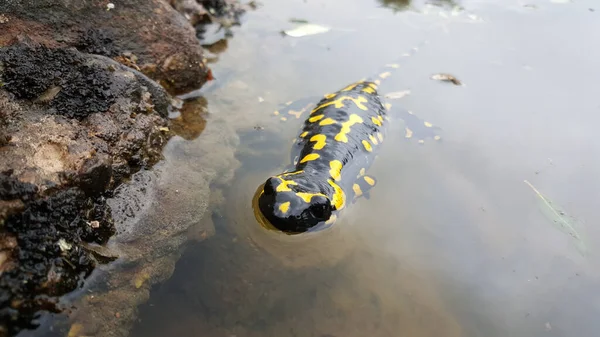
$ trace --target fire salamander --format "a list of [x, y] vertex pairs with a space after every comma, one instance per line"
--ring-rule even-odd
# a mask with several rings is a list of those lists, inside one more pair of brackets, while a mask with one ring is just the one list
[[[388, 109], [377, 92], [378, 85], [392, 73], [383, 71], [375, 80], [364, 80], [351, 84], [332, 94], [325, 95], [312, 110], [306, 120], [294, 148], [294, 166], [286, 172], [271, 177], [258, 189], [254, 199], [255, 214], [260, 222], [289, 234], [294, 234], [326, 228], [335, 222], [336, 214], [347, 206], [349, 202], [366, 193], [377, 181], [365, 173], [374, 159], [376, 151], [385, 140], [385, 129], [388, 122]], [[431, 129], [432, 125], [417, 119], [420, 126]], [[413, 131], [406, 127], [406, 137], [412, 136]], [[416, 117], [409, 112], [405, 120], [412, 118], [414, 123]], [[302, 111], [288, 114], [299, 117]], [[397, 69], [397, 64], [389, 66]]]

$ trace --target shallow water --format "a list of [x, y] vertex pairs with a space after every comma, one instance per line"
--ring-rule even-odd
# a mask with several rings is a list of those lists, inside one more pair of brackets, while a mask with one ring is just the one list
[[[216, 236], [188, 247], [170, 279], [152, 289], [148, 303], [140, 307], [140, 316], [131, 336], [582, 336], [597, 336], [600, 330], [599, 256], [595, 242], [600, 239], [598, 199], [600, 195], [599, 160], [600, 144], [595, 137], [600, 102], [595, 89], [600, 73], [600, 7], [593, 0], [562, 3], [547, 1], [463, 1], [466, 12], [453, 16], [450, 7], [431, 7], [413, 2], [413, 8], [381, 7], [390, 1], [351, 0], [265, 1], [260, 9], [249, 14], [213, 67], [217, 81], [197, 93], [208, 100], [208, 129], [216, 120], [236, 130], [241, 140], [236, 157], [241, 163], [232, 182], [226, 185], [221, 205], [212, 210]], [[410, 89], [412, 94], [394, 102], [442, 128], [442, 142], [405, 140], [401, 122], [390, 125], [389, 135], [370, 173], [380, 181], [368, 200], [363, 199], [346, 210], [332, 230], [293, 238], [264, 231], [255, 221], [250, 202], [257, 185], [289, 163], [289, 148], [303, 121], [291, 117], [285, 124], [271, 114], [279, 103], [330, 92], [372, 73], [425, 39], [430, 43], [405, 62], [405, 66], [382, 87], [382, 93]], [[581, 240], [559, 230], [557, 215], [545, 218], [539, 197], [525, 180], [566, 211]], [[287, 19], [294, 17], [334, 27], [329, 33], [301, 38], [282, 37], [278, 31], [294, 26]], [[466, 84], [462, 87], [429, 79], [431, 74], [449, 72]], [[193, 165], [185, 153], [181, 156], [181, 165]]]

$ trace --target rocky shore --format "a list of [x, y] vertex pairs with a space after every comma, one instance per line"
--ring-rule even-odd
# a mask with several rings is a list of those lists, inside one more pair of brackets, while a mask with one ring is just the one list
[[174, 124], [168, 116], [177, 109], [173, 97], [199, 88], [212, 78], [197, 36], [203, 24], [216, 23], [231, 27], [246, 9], [236, 2], [225, 0], [152, 0], [148, 1], [126, 0], [113, 3], [103, 0], [76, 2], [65, 0], [9, 0], [0, 4], [0, 336], [13, 336], [23, 329], [34, 327], [36, 315], [41, 311], [60, 312], [59, 298], [81, 286], [96, 267], [113, 261], [116, 257], [101, 253], [103, 245], [118, 232], [109, 200], [117, 189], [137, 172], [151, 167], [161, 160], [163, 148], [175, 130], [185, 128], [180, 119]]

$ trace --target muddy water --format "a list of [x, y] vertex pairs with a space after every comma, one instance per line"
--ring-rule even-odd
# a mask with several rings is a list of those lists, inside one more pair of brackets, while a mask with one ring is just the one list
[[[595, 137], [600, 101], [595, 90], [600, 71], [600, 6], [594, 1], [466, 1], [462, 4], [467, 11], [453, 15], [450, 7], [429, 7], [416, 2], [407, 10], [401, 1], [340, 0], [286, 1], [267, 0], [259, 10], [250, 14], [213, 67], [217, 81], [200, 92], [208, 102], [210, 113], [208, 125], [216, 119], [237, 131], [241, 142], [236, 155], [241, 164], [212, 214], [216, 235], [187, 249], [170, 280], [152, 289], [148, 303], [140, 307], [140, 316], [131, 336], [597, 336], [600, 330], [599, 255], [595, 244], [600, 238], [600, 210], [596, 205], [600, 195], [600, 143]], [[383, 93], [410, 89], [412, 94], [395, 102], [442, 128], [442, 142], [406, 140], [401, 122], [391, 123], [389, 135], [371, 172], [380, 181], [368, 200], [363, 199], [344, 212], [334, 229], [314, 235], [288, 237], [265, 231], [256, 224], [250, 201], [257, 186], [289, 162], [289, 148], [303, 121], [292, 116], [285, 124], [271, 114], [279, 103], [329, 92], [367, 75], [424, 40], [430, 41], [382, 89]], [[279, 30], [292, 27], [287, 19], [295, 17], [334, 27], [325, 34], [300, 38], [281, 37]], [[465, 84], [461, 86], [431, 80], [430, 75], [442, 72], [452, 73]]]

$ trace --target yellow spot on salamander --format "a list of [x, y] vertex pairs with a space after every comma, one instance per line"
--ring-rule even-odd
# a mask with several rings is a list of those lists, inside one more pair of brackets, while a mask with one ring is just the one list
[[334, 93], [332, 93], [324, 95], [324, 98], [329, 99], [330, 99], [336, 96], [338, 94]]
[[292, 180], [287, 180], [280, 178], [282, 182], [277, 186], [276, 191], [277, 192], [287, 192], [292, 191], [290, 187], [287, 185], [297, 185], [297, 183]]
[[324, 118], [319, 124], [320, 126], [324, 126], [333, 124], [337, 123], [337, 121], [331, 118]]
[[272, 113], [276, 116], [278, 116], [280, 114], [279, 111], [275, 111]]
[[332, 214], [329, 219], [325, 222], [326, 225], [330, 225], [334, 223], [337, 219], [337, 215], [333, 214]]
[[369, 138], [371, 142], [375, 145], [379, 144], [378, 143], [378, 141], [376, 137], [372, 135], [369, 135]]
[[392, 106], [392, 104], [390, 103], [385, 103], [384, 106], [387, 111], [390, 111]]
[[356, 88], [356, 86], [357, 86], [362, 82], [358, 82], [351, 84], [344, 88], [340, 90], [341, 92], [353, 90], [352, 89]]
[[382, 123], [384, 120], [384, 119], [382, 115], [378, 115], [377, 117]]
[[278, 177], [294, 175], [300, 174], [304, 172], [304, 170], [299, 170], [297, 171], [289, 172], [285, 172], [277, 176]]
[[424, 125], [429, 128], [432, 127], [432, 124], [426, 121], [424, 121]]
[[372, 178], [368, 176], [364, 176], [364, 179], [370, 186], [374, 186], [375, 184], [375, 180]]
[[326, 144], [326, 135], [322, 134], [319, 134], [312, 136], [310, 139], [311, 142], [316, 142], [313, 147], [313, 149], [318, 150], [323, 149], [323, 148]]
[[290, 202], [288, 201], [289, 202], [285, 202], [279, 205], [279, 210], [284, 214], [288, 212], [290, 206]]
[[369, 87], [364, 88], [360, 91], [370, 94], [376, 93], [374, 92], [377, 91], [373, 88], [369, 86]]
[[320, 193], [311, 193], [303, 192], [299, 192], [295, 194], [297, 195], [297, 196], [307, 203], [310, 203], [311, 199], [316, 196], [321, 196], [327, 198], [324, 194]]
[[356, 114], [351, 114], [348, 121], [342, 123], [342, 126], [339, 132], [335, 137], [335, 141], [347, 143], [348, 141], [347, 135], [350, 131], [351, 127], [355, 124], [364, 122], [362, 118]]
[[303, 131], [305, 132], [301, 133], [299, 137], [303, 138], [307, 136], [309, 132], [307, 131]]
[[358, 197], [362, 196], [363, 193], [359, 185], [355, 183], [354, 185], [353, 183], [353, 190], [355, 194], [356, 197]]
[[336, 181], [340, 181], [341, 177], [341, 172], [343, 165], [341, 161], [337, 160], [334, 160], [330, 162], [330, 176]]
[[356, 98], [348, 96], [343, 96], [333, 101], [332, 101], [324, 103], [312, 110], [311, 114], [312, 114], [327, 106], [333, 105], [337, 108], [342, 108], [345, 106], [343, 101], [350, 100], [360, 109], [367, 112], [368, 108], [362, 103], [366, 103], [368, 101], [365, 97], [361, 96], [359, 96]]
[[377, 138], [378, 138], [380, 142], [383, 142], [383, 136], [379, 131], [377, 134]]
[[333, 187], [334, 191], [332, 198], [332, 204], [335, 208], [336, 210], [340, 210], [344, 207], [346, 198], [345, 194], [339, 185], [338, 185], [332, 180], [328, 180], [328, 183]]
[[353, 89], [357, 86], [365, 81], [367, 79], [362, 79], [356, 82], [349, 85], [343, 89], [340, 90], [340, 92], [349, 91]]
[[323, 114], [319, 115], [316, 115], [309, 118], [308, 121], [312, 123], [320, 120], [325, 117], [324, 116]]
[[321, 157], [320, 156], [318, 153], [311, 153], [307, 155], [299, 162], [302, 163], [306, 163], [306, 162], [315, 160]]
[[366, 140], [362, 140], [362, 143], [364, 147], [368, 152], [372, 152], [372, 147], [370, 143]]
[[413, 131], [407, 127], [405, 129], [405, 138], [411, 138], [413, 134]]
[[371, 117], [372, 122], [377, 125], [380, 126], [382, 126], [382, 124], [380, 120], [375, 117]]
[[359, 172], [359, 176], [361, 176], [365, 175], [366, 171], [366, 170], [365, 168], [361, 168]]
[[390, 76], [392, 74], [389, 72], [383, 72], [385, 73], [381, 73], [379, 76], [380, 78], [384, 79]]

